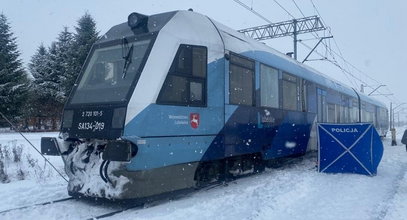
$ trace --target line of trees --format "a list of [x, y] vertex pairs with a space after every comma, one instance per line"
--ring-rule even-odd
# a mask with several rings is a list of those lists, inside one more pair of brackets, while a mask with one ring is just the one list
[[[93, 44], [99, 37], [99, 33], [96, 28], [96, 23], [90, 14], [86, 13], [82, 17], [78, 19], [77, 24], [74, 28], [75, 32], [70, 32], [68, 27], [64, 27], [55, 41], [48, 46], [42, 44], [38, 46], [36, 53], [32, 56], [27, 70], [23, 67], [16, 41], [16, 37], [14, 37], [7, 19], [4, 14], [0, 14], [0, 112], [23, 128], [36, 130], [47, 129], [58, 129], [63, 106], [78, 75], [90, 49]], [[7, 127], [9, 126], [4, 119], [0, 119], [0, 127]]]

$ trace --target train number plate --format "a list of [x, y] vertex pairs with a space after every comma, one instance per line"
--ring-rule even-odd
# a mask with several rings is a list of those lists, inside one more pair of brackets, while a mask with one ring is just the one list
[[78, 130], [85, 130], [98, 131], [102, 131], [105, 127], [105, 123], [103, 122], [94, 121], [92, 122], [79, 122], [78, 125]]

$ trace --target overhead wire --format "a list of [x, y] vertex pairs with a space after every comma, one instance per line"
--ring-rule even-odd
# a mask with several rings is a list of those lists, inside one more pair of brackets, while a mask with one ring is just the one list
[[[341, 70], [344, 74], [347, 79], [353, 86], [358, 87], [358, 83], [350, 79], [349, 76], [360, 82], [370, 88], [374, 89], [373, 87], [361, 79], [361, 75], [358, 77], [351, 73], [349, 66], [366, 76], [370, 79], [379, 84], [379, 82], [356, 67], [345, 59], [334, 37], [334, 43], [339, 52], [339, 54], [334, 51], [331, 46], [329, 40], [329, 44], [322, 42], [325, 48], [330, 48], [325, 50], [330, 54], [333, 60], [328, 59], [326, 55], [325, 56], [316, 51], [315, 52], [324, 59], [321, 60], [327, 60], [333, 64]], [[234, 1], [264, 20], [272, 25], [274, 23], [272, 22], [253, 9], [253, 0], [250, 8], [239, 0], [234, 0]], [[290, 16], [294, 19], [296, 18], [282, 5], [276, 0], [272, 0]], [[312, 0], [310, 0], [312, 4], [314, 9], [321, 19], [321, 20], [326, 27], [326, 23], [319, 12]], [[295, 6], [305, 18], [305, 15], [301, 9], [295, 1], [296, 0], [292, 0]], [[338, 56], [344, 63], [345, 68], [341, 66], [337, 60], [336, 60], [335, 56]], [[301, 41], [298, 42], [307, 48], [312, 49], [307, 45]], [[314, 37], [319, 38], [319, 34], [315, 32], [316, 33], [311, 33]], [[329, 27], [328, 32], [332, 37], [332, 33]], [[393, 100], [387, 96], [384, 96], [390, 100]], [[386, 95], [379, 92], [378, 93], [382, 95]], [[386, 87], [389, 92], [391, 91]]]
[[[350, 65], [355, 69], [360, 72], [362, 72], [343, 58], [344, 57], [337, 43], [335, 38], [333, 38], [335, 44], [339, 52], [339, 54], [338, 54], [334, 51], [333, 51], [329, 40], [329, 46], [327, 43], [323, 42], [320, 42], [325, 46], [326, 52], [326, 53], [330, 53], [332, 57], [339, 68], [339, 64], [334, 55], [334, 54], [338, 56], [344, 61], [345, 65], [345, 66]], [[310, 0], [312, 4], [314, 9], [319, 16], [321, 20], [325, 27], [327, 27], [326, 23], [319, 12], [314, 3], [312, 0]], [[295, 0], [292, 0], [295, 6], [299, 11], [302, 15], [302, 16], [306, 17], [305, 15], [301, 9], [298, 5]], [[317, 38], [320, 38], [319, 34], [316, 31], [315, 33], [311, 32], [312, 35]], [[347, 69], [346, 73], [350, 74], [349, 67], [346, 67]], [[329, 27], [328, 30], [328, 31], [331, 36], [332, 36], [332, 33]], [[369, 78], [373, 79], [372, 77], [368, 76]], [[377, 80], [373, 80], [376, 82], [377, 82]], [[342, 67], [339, 69], [343, 69]], [[327, 55], [328, 54], [324, 55], [327, 56]], [[359, 82], [361, 80], [360, 78]], [[362, 83], [364, 82], [362, 81], [361, 81]]]
[[[325, 57], [329, 56], [327, 54], [329, 53], [334, 60], [337, 65], [338, 63], [332, 53], [332, 51], [331, 46], [322, 41], [321, 43], [325, 46]], [[343, 72], [344, 74], [345, 76], [352, 85], [357, 87], [357, 83], [354, 81], [350, 80], [350, 79], [347, 75], [349, 71]], [[295, 6], [302, 15], [304, 17], [306, 17], [302, 10], [301, 9], [298, 5], [295, 0], [292, 0]], [[316, 32], [311, 32], [311, 33], [315, 38], [320, 39], [320, 37], [318, 33]], [[323, 22], [323, 23], [326, 28], [325, 22]], [[321, 20], [322, 22], [322, 18], [320, 15]], [[342, 70], [343, 71], [343, 68], [339, 68]], [[330, 35], [332, 36], [331, 32]], [[305, 46], [304, 44], [301, 45]]]
[[[270, 24], [274, 24], [270, 20], [266, 18], [252, 8], [248, 6], [242, 2], [238, 0], [234, 0], [234, 1], [242, 6], [264, 20]], [[276, 0], [272, 0], [282, 9], [290, 16], [294, 19], [295, 17], [283, 6]], [[350, 71], [345, 71], [347, 72], [343, 72], [348, 81], [349, 81], [353, 86], [358, 85], [350, 79], [346, 74], [346, 73]], [[303, 42], [299, 41], [299, 43], [308, 48], [311, 49], [310, 47]], [[303, 16], [305, 17], [304, 13], [301, 10], [295, 2], [294, 0], [294, 2], [296, 6], [300, 11]], [[316, 51], [314, 51], [318, 54], [323, 58], [325, 58], [326, 57], [322, 55]], [[343, 70], [343, 68], [339, 68], [342, 70]], [[335, 61], [336, 63], [338, 62], [336, 61]], [[317, 36], [319, 37], [318, 34]], [[339, 66], [338, 64], [337, 66]], [[353, 78], [355, 78], [354, 76]], [[315, 35], [314, 36], [315, 38]]]
[[[380, 85], [381, 83], [377, 80], [372, 77], [359, 69], [344, 58], [343, 54], [335, 38], [333, 38], [334, 43], [336, 47], [338, 50], [339, 54], [334, 51], [331, 52], [334, 54], [335, 54], [340, 57], [345, 64], [350, 66], [355, 70], [366, 77], [378, 84]], [[311, 3], [314, 10], [318, 15], [321, 19], [322, 23], [326, 26], [326, 22], [325, 21], [321, 15], [315, 4], [313, 0], [310, 0]], [[328, 28], [328, 30], [331, 36], [333, 36], [333, 35], [330, 28]], [[386, 89], [390, 94], [391, 92], [390, 90], [387, 86]], [[392, 101], [393, 101], [392, 99], [387, 96], [384, 96], [387, 98]], [[363, 82], [364, 83], [367, 85], [367, 83]], [[396, 97], [393, 98], [397, 99]], [[323, 44], [325, 43], [323, 42], [322, 42]], [[378, 92], [379, 94], [381, 93], [379, 92]]]
[[[325, 51], [329, 52], [333, 60], [335, 60], [331, 63], [338, 67], [338, 68], [342, 70], [349, 81], [349, 82], [355, 86], [355, 82], [350, 80], [346, 75], [347, 74], [351, 75], [352, 77], [373, 90], [376, 89], [370, 85], [363, 80], [361, 79], [361, 75], [358, 77], [351, 73], [349, 66], [350, 66], [360, 74], [362, 74], [371, 80], [378, 84], [382, 84], [380, 82], [369, 75], [365, 73], [356, 67], [344, 58], [344, 56], [335, 38], [333, 37], [334, 43], [339, 53], [339, 54], [333, 50], [329, 42], [329, 45], [324, 42], [321, 42], [325, 47], [330, 49]], [[327, 27], [325, 20], [322, 17], [313, 0], [310, 0], [313, 7], [316, 12], [320, 18], [325, 27]], [[298, 5], [295, 0], [292, 0], [292, 1], [303, 17], [306, 17], [302, 10], [301, 9]], [[291, 13], [275, 0], [274, 0], [288, 15], [294, 18]], [[336, 61], [335, 55], [337, 56], [343, 61], [345, 68], [341, 66], [337, 60]], [[311, 32], [312, 35], [317, 38], [321, 38], [317, 32]], [[333, 36], [330, 28], [327, 28], [330, 35]], [[310, 47], [300, 41], [300, 43], [304, 46], [308, 47], [310, 50]], [[319, 51], [314, 51], [323, 58], [323, 54], [317, 53]], [[391, 93], [391, 92], [388, 87], [386, 87], [387, 91]], [[387, 96], [384, 96], [390, 100], [393, 100]], [[380, 94], [385, 95], [379, 92], [377, 92]], [[358, 87], [357, 83], [355, 87]]]
[[281, 5], [277, 0], [273, 0], [278, 6], [284, 10], [287, 14], [293, 18], [295, 18], [292, 14]]
[[[341, 70], [344, 74], [344, 75], [347, 79], [352, 85], [353, 86], [357, 88], [358, 86], [356, 82], [351, 80], [349, 77], [350, 76], [356, 80], [360, 81], [360, 79], [359, 78], [355, 76], [347, 70], [340, 66], [334, 56], [333, 58], [332, 56], [333, 60], [328, 59], [327, 57], [323, 55], [319, 52], [318, 51], [314, 51], [315, 53], [324, 58], [326, 59], [323, 59], [333, 64]], [[311, 50], [311, 47], [305, 44], [302, 45], [306, 47], [310, 50]]]
[[293, 2], [295, 6], [299, 11], [302, 15], [303, 17], [307, 17], [305, 15], [297, 4], [295, 0], [292, 0], [292, 2]]
[[[347, 74], [350, 74], [350, 70], [344, 71], [345, 70], [342, 66], [341, 68], [339, 68], [343, 73], [351, 85], [356, 87], [356, 88], [358, 87], [356, 82], [351, 80], [348, 76]], [[290, 16], [294, 19], [296, 18], [283, 6], [276, 0], [272, 0], [281, 8]], [[296, 7], [304, 17], [306, 17], [298, 5], [295, 1], [296, 0], [292, 0], [292, 1]], [[333, 55], [330, 53], [331, 55], [334, 60], [335, 66], [340, 67], [340, 66]], [[316, 38], [320, 38], [319, 34], [315, 32], [316, 33], [312, 32], [310, 33]], [[300, 41], [299, 42], [299, 43], [308, 48], [311, 49], [309, 46], [304, 43]], [[318, 51], [313, 51], [315, 52], [322, 57], [325, 57], [319, 53], [316, 52]], [[356, 79], [357, 77], [356, 78], [353, 74], [352, 77]], [[326, 46], [327, 46], [323, 41], [322, 43]]]
[[232, 0], [237, 3], [251, 12], [262, 19], [271, 24], [273, 24], [273, 22], [263, 16], [256, 11], [254, 10], [253, 9], [242, 2], [238, 0]]

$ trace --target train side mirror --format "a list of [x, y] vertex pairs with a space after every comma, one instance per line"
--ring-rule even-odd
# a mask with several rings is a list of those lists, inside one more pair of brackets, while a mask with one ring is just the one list
[[41, 152], [43, 155], [54, 156], [60, 156], [60, 152], [57, 140], [55, 137], [42, 137], [41, 140]]

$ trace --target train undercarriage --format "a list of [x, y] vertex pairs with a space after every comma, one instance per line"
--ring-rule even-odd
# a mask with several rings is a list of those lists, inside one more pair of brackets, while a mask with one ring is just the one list
[[266, 167], [272, 167], [279, 163], [282, 159], [263, 160], [260, 153], [230, 157], [224, 159], [211, 161], [198, 161], [167, 166], [146, 170], [134, 171], [130, 171], [126, 168], [127, 162], [105, 160], [103, 154], [105, 150], [107, 142], [103, 141], [82, 142], [74, 142], [68, 145], [58, 146], [65, 165], [65, 170], [69, 178], [68, 191], [69, 195], [76, 197], [105, 198], [114, 200], [121, 199], [142, 199], [187, 189], [199, 189], [216, 183], [225, 182], [241, 177], [264, 171]]

